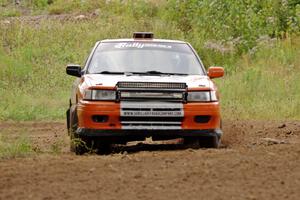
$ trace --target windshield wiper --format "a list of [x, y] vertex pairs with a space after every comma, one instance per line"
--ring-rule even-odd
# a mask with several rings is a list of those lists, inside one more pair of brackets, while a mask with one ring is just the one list
[[134, 74], [143, 75], [187, 75], [189, 74], [179, 73], [175, 73], [163, 72], [152, 70], [153, 71], [139, 72], [121, 72], [107, 71], [103, 71], [95, 73], [96, 74], [109, 74], [122, 75], [124, 74], [129, 76]]
[[152, 70], [154, 71], [139, 72], [132, 72], [135, 74], [142, 74], [157, 75], [189, 75], [187, 74], [181, 73], [177, 73], [163, 72]]
[[98, 72], [94, 74], [118, 74], [116, 75], [120, 74], [124, 74], [126, 72], [120, 72], [106, 71], [100, 71], [102, 72]]
[[143, 72], [146, 74], [166, 74], [164, 73], [159, 71], [151, 70], [153, 71], [149, 71]]

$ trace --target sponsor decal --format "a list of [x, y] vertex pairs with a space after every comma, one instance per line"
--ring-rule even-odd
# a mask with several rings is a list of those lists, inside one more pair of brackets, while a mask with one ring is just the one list
[[121, 114], [121, 116], [183, 116], [183, 112], [181, 111], [122, 111]]
[[146, 43], [132, 42], [134, 43], [130, 42], [132, 43], [119, 43], [114, 46], [114, 47], [118, 49], [125, 48], [136, 48], [140, 49], [145, 48], [158, 48], [171, 49], [172, 47], [173, 46], [162, 44], [150, 43]]

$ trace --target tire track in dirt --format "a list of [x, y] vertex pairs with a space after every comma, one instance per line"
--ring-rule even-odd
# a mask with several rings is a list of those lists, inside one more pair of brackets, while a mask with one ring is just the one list
[[[22, 123], [6, 122], [0, 123], [1, 133], [7, 135], [13, 139], [22, 133], [28, 135], [35, 147], [41, 153], [23, 158], [0, 160], [0, 199], [151, 199], [298, 199], [300, 195], [300, 121], [224, 121], [224, 130], [223, 147], [219, 149], [203, 149], [197, 150], [177, 148], [173, 145], [139, 145], [133, 146], [134, 150], [127, 153], [117, 153], [107, 156], [90, 155], [76, 156], [69, 152], [68, 140], [65, 129], [65, 124], [60, 122], [27, 122]], [[60, 152], [56, 154], [52, 153], [53, 144], [60, 145]]]

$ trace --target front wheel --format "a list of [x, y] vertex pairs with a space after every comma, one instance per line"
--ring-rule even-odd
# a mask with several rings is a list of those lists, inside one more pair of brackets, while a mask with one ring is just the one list
[[100, 155], [107, 155], [111, 153], [112, 151], [112, 145], [110, 142], [106, 141], [100, 141], [97, 139], [89, 137], [78, 136], [76, 137], [71, 138], [71, 151], [76, 153], [76, 155], [82, 155], [86, 153], [90, 153], [94, 152]]
[[217, 136], [206, 136], [208, 137], [200, 138], [199, 140], [200, 146], [206, 148], [219, 148], [221, 143], [221, 138]]
[[107, 155], [111, 153], [112, 153], [112, 143], [108, 141], [98, 141], [96, 144], [97, 151], [96, 152], [97, 154], [102, 155]]
[[78, 155], [82, 155], [91, 151], [92, 150], [92, 146], [93, 142], [91, 139], [77, 136], [75, 138], [73, 133], [71, 136], [71, 141], [70, 148], [71, 152], [75, 152], [77, 156]]
[[184, 138], [184, 144], [191, 148], [195, 149], [204, 148], [219, 148], [221, 143], [221, 141], [220, 137], [216, 136], [200, 136], [202, 137], [198, 137]]
[[70, 108], [67, 113], [67, 123], [69, 123], [68, 130], [70, 137], [71, 141], [70, 142], [70, 151], [76, 153], [76, 155], [82, 155], [86, 153], [91, 152], [93, 145], [93, 141], [91, 138], [82, 136], [79, 136], [76, 132], [78, 125], [77, 110], [75, 109], [74, 113], [71, 113]]

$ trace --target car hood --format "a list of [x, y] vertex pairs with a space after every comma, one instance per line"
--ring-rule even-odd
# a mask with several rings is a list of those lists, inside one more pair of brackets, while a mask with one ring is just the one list
[[125, 81], [126, 82], [130, 81], [131, 82], [167, 82], [182, 83], [186, 83], [189, 88], [202, 87], [206, 88], [210, 88], [213, 87], [213, 83], [211, 81], [208, 77], [209, 76], [199, 75], [192, 75], [184, 76], [180, 75], [162, 76], [146, 75], [148, 76], [134, 75], [112, 75], [92, 74], [87, 74], [82, 77], [84, 77], [84, 81], [87, 87], [96, 86], [101, 86], [114, 87], [119, 82]]

